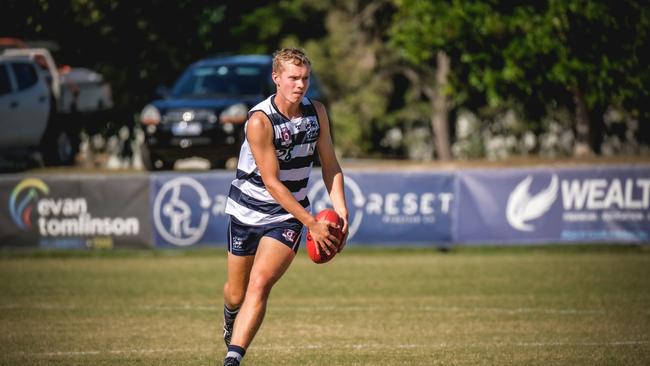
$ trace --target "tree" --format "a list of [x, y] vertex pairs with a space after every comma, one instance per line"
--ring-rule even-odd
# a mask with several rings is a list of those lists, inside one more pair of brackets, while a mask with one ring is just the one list
[[628, 1], [613, 3], [583, 0], [549, 0], [545, 2], [531, 1], [512, 6], [489, 0], [474, 2], [429, 2], [414, 0], [396, 0], [398, 10], [391, 32], [393, 46], [428, 75], [436, 68], [436, 54], [441, 51], [450, 56], [451, 62], [449, 95], [453, 105], [475, 104], [483, 99], [488, 106], [502, 107], [515, 100], [524, 105], [527, 113], [537, 117], [545, 110], [542, 106], [553, 101], [558, 105], [571, 107], [574, 113], [577, 142], [575, 152], [580, 154], [598, 152], [601, 120], [604, 111], [610, 104], [633, 105], [640, 116], [648, 113], [638, 111], [644, 103], [638, 102], [639, 96], [647, 97], [648, 93], [641, 80], [648, 80], [648, 69], [640, 50], [648, 44], [648, 11], [641, 1]]
[[[642, 54], [643, 45], [648, 46], [649, 14], [647, 3], [640, 1], [605, 2], [577, 0], [568, 1], [550, 0], [542, 21], [553, 26], [549, 34], [555, 36], [553, 50], [557, 57], [549, 69], [549, 81], [560, 84], [570, 92], [574, 100], [577, 138], [575, 153], [580, 154], [599, 153], [602, 136], [603, 115], [608, 106], [621, 106], [641, 96], [648, 100], [648, 90], [640, 80], [648, 80], [647, 56]], [[634, 108], [648, 108], [637, 105]]]
[[387, 113], [392, 89], [391, 75], [385, 71], [385, 65], [391, 58], [385, 43], [386, 31], [393, 8], [389, 0], [373, 1], [352, 1], [332, 0], [326, 1], [294, 0], [276, 2], [243, 16], [241, 24], [237, 31], [257, 34], [256, 41], [243, 47], [268, 52], [273, 50], [267, 45], [297, 46], [305, 48], [312, 59], [315, 73], [319, 78], [327, 94], [331, 121], [337, 149], [346, 156], [367, 156], [378, 149], [378, 137], [390, 123]]
[[448, 82], [451, 61], [450, 54], [451, 49], [448, 44], [453, 42], [461, 29], [451, 6], [439, 3], [421, 1], [397, 0], [396, 4], [398, 8], [391, 30], [391, 39], [393, 47], [411, 63], [403, 66], [403, 72], [415, 87], [428, 99], [430, 108], [432, 128], [434, 132], [435, 146], [439, 159], [446, 160], [451, 158], [451, 148], [449, 132], [448, 112], [449, 106], [453, 101], [448, 100], [449, 94], [453, 93], [452, 87]]
[[316, 61], [315, 68], [327, 88], [331, 106], [331, 112], [337, 146], [346, 156], [364, 156], [377, 150], [379, 137], [389, 123], [386, 117], [392, 90], [391, 75], [385, 72], [385, 64], [390, 62], [390, 56], [383, 40], [392, 9], [388, 1], [377, 1], [371, 2], [334, 0], [325, 17], [325, 26], [328, 33], [323, 39], [308, 42], [306, 48]]
[[171, 2], [160, 0], [145, 0], [134, 2], [115, 0], [72, 0], [63, 4], [54, 5], [47, 1], [37, 0], [9, 0], [3, 2], [0, 18], [4, 33], [28, 40], [48, 40], [56, 42], [59, 46], [56, 56], [57, 61], [75, 66], [89, 67], [101, 72], [112, 87], [116, 107], [120, 112], [120, 124], [129, 124], [133, 122], [133, 118], [148, 101], [155, 97], [154, 92], [160, 85], [170, 85], [188, 64], [211, 54], [229, 52], [239, 52], [243, 40], [250, 37], [246, 34], [235, 35], [230, 31], [239, 24], [242, 9], [246, 14], [257, 8], [255, 3], [230, 1], [184, 0]]

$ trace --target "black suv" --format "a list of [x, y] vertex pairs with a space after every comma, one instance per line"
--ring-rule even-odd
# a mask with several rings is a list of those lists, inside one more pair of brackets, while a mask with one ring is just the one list
[[[173, 169], [174, 163], [177, 159], [199, 157], [209, 160], [212, 168], [223, 168], [227, 160], [233, 157], [238, 157], [240, 145], [243, 141], [243, 127], [246, 120], [248, 110], [276, 90], [271, 78], [272, 66], [272, 57], [267, 55], [240, 55], [238, 56], [220, 56], [203, 59], [190, 65], [179, 78], [166, 98], [154, 101], [143, 108], [140, 120], [144, 135], [144, 141], [141, 149], [144, 166], [149, 170]], [[321, 100], [321, 93], [316, 79], [312, 74], [307, 97]]]

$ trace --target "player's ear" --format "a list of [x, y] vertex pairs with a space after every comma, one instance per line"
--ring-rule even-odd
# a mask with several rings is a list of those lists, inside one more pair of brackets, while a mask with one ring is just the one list
[[279, 82], [280, 76], [278, 73], [274, 72], [272, 74], [272, 79], [275, 85], [278, 86], [279, 86]]

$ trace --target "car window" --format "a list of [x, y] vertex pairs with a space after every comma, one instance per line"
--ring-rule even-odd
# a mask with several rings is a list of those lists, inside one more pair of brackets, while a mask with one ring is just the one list
[[38, 80], [38, 76], [32, 64], [27, 63], [23, 62], [18, 62], [14, 63], [11, 63], [11, 67], [13, 70], [18, 86], [18, 90], [23, 90], [28, 88], [36, 84]]
[[7, 68], [4, 64], [0, 64], [0, 95], [3, 95], [11, 92], [11, 85]]
[[180, 78], [172, 91], [172, 96], [177, 97], [221, 95], [252, 95], [263, 94], [263, 87], [264, 77], [262, 68], [257, 65], [217, 65], [215, 66], [206, 66], [196, 67], [189, 70]]

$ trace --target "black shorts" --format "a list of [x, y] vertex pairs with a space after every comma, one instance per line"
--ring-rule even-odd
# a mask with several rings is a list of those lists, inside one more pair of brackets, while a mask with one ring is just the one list
[[297, 253], [301, 238], [303, 225], [296, 218], [282, 222], [259, 226], [254, 226], [243, 224], [231, 215], [228, 230], [228, 252], [238, 256], [246, 256], [256, 254], [260, 239], [264, 236], [273, 238], [283, 243]]

